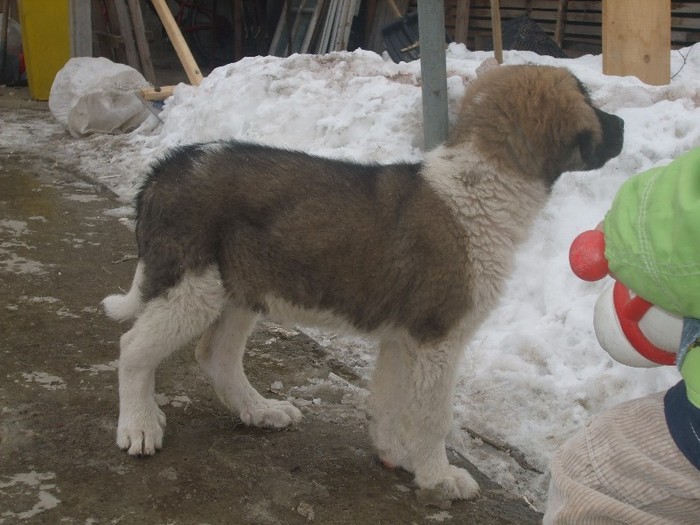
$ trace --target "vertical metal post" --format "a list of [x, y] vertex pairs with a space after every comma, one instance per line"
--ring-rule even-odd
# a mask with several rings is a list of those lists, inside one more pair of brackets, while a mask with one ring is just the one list
[[446, 140], [448, 135], [448, 117], [446, 67], [444, 0], [418, 0], [418, 15], [421, 63], [423, 112], [424, 122], [424, 138], [426, 151], [431, 150]]

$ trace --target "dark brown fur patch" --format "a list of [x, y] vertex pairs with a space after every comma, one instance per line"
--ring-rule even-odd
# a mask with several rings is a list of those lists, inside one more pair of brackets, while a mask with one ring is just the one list
[[305, 309], [328, 310], [348, 320], [357, 328], [370, 331], [385, 325], [407, 328], [416, 339], [424, 341], [442, 337], [464, 315], [469, 305], [469, 277], [464, 246], [453, 241], [462, 235], [452, 213], [419, 175], [419, 165], [403, 164], [389, 166], [365, 165], [320, 158], [301, 153], [227, 141], [218, 145], [188, 145], [155, 166], [139, 197], [137, 232], [139, 255], [146, 267], [146, 288], [142, 289], [145, 301], [163, 293], [187, 271], [200, 271], [214, 262], [218, 265], [228, 294], [234, 302], [264, 313], [266, 296], [274, 296]]

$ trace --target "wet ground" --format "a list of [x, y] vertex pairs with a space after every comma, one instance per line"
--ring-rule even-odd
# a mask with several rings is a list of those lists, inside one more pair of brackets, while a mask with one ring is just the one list
[[[124, 206], [109, 191], [82, 177], [75, 166], [57, 161], [50, 148], [7, 148], [0, 128], [0, 524], [28, 523], [271, 524], [409, 524], [413, 523], [516, 524], [538, 523], [541, 518], [526, 502], [506, 492], [452, 451], [451, 461], [468, 469], [482, 486], [483, 495], [475, 501], [446, 504], [417, 493], [408, 473], [381, 468], [370, 445], [365, 412], [366, 385], [354, 372], [331, 358], [321, 347], [303, 333], [264, 322], [250, 340], [245, 364], [252, 383], [265, 395], [289, 398], [305, 413], [303, 423], [288, 431], [269, 431], [247, 428], [225, 410], [199, 371], [190, 348], [171, 357], [158, 369], [157, 398], [168, 419], [164, 449], [151, 459], [135, 459], [116, 448], [118, 338], [126, 328], [107, 319], [98, 306], [103, 297], [129, 285], [136, 262], [132, 231], [109, 210]], [[44, 105], [0, 96], [0, 109], [31, 120], [51, 119]]]

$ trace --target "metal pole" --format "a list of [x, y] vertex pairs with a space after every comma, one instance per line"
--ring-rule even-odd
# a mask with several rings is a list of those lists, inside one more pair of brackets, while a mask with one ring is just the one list
[[443, 0], [418, 0], [418, 15], [421, 63], [423, 112], [424, 122], [424, 138], [426, 151], [430, 150], [447, 140], [448, 132], [448, 116], [445, 43], [445, 21]]

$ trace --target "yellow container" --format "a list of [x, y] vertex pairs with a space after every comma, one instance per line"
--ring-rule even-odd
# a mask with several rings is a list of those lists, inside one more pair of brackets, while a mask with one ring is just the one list
[[62, 68], [69, 59], [71, 54], [69, 0], [19, 0], [19, 14], [22, 33], [23, 50], [25, 61], [30, 94], [34, 100], [48, 100], [51, 87], [57, 72]]

